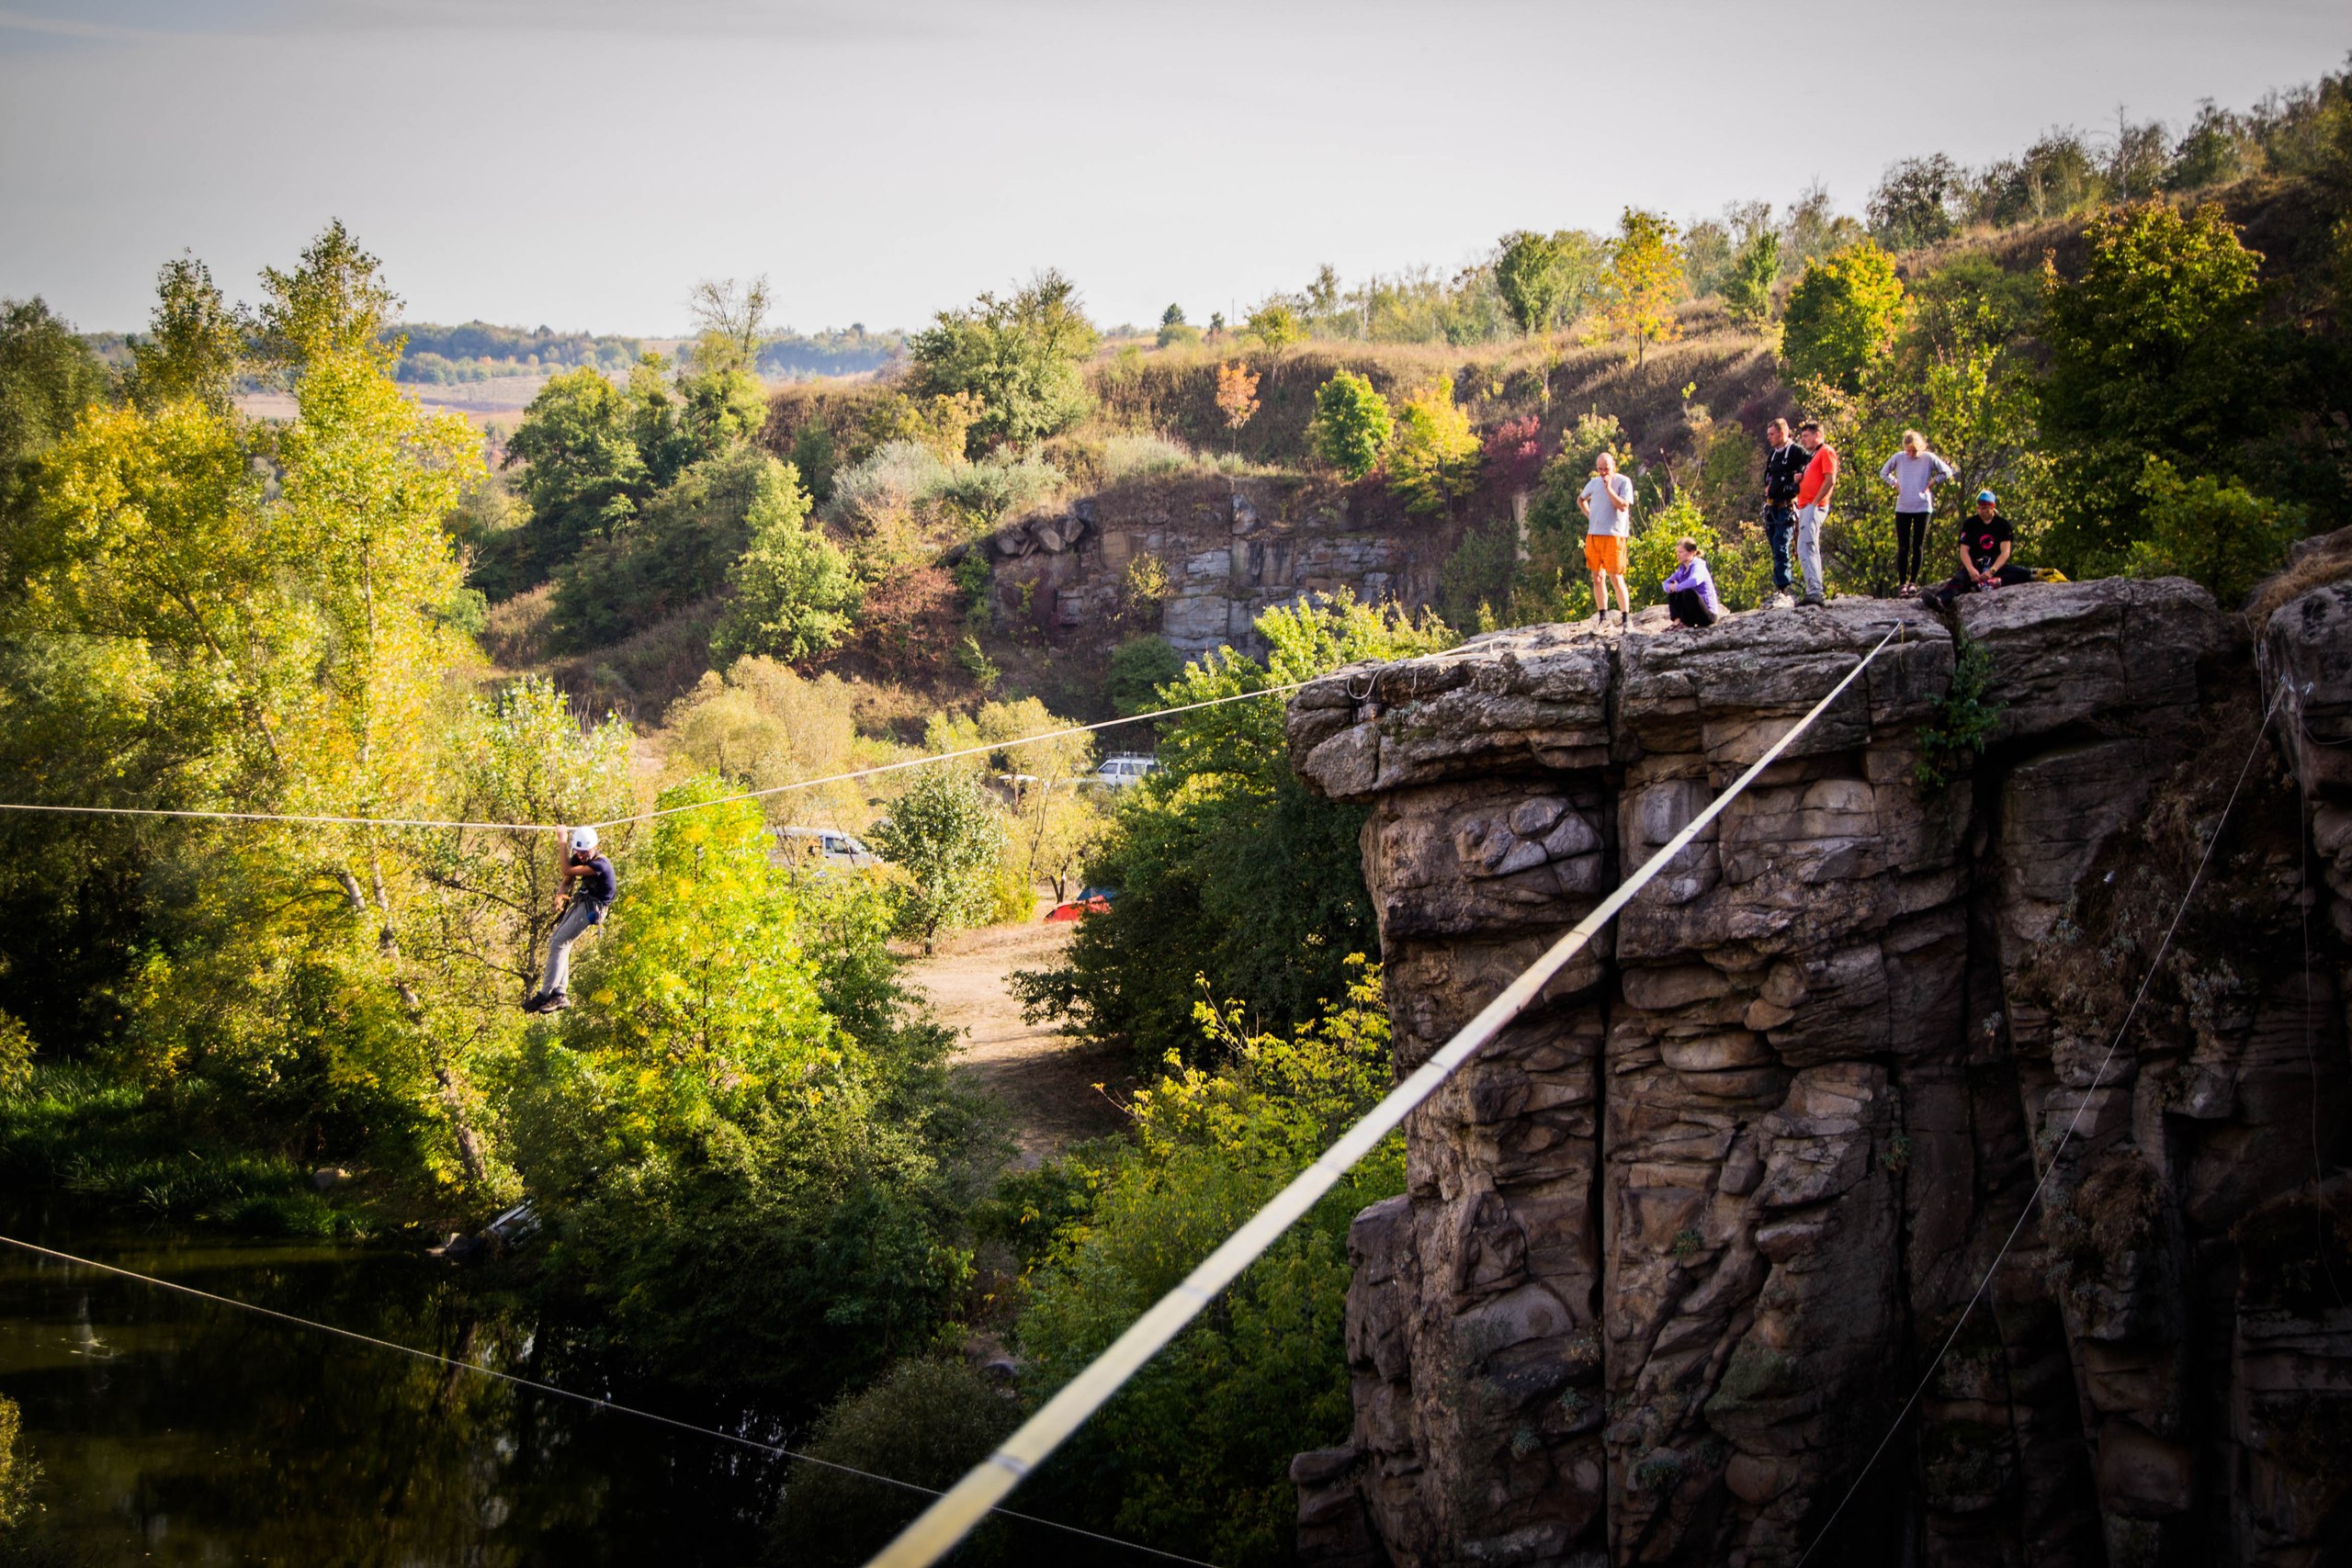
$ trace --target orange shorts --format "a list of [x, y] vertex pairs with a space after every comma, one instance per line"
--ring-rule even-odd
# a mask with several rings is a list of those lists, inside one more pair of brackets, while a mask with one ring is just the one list
[[1605, 571], [1622, 577], [1626, 574], [1628, 568], [1627, 544], [1623, 536], [1588, 534], [1585, 542], [1585, 555], [1588, 570], [1597, 572]]

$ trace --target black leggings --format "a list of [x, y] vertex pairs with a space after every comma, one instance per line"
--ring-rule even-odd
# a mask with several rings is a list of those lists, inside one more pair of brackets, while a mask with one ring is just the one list
[[1898, 581], [1902, 583], [1916, 583], [1924, 564], [1924, 552], [1930, 514], [1926, 513], [1909, 513], [1898, 511], [1895, 515], [1898, 542]]
[[1668, 595], [1668, 605], [1672, 621], [1693, 627], [1705, 627], [1713, 625], [1717, 618], [1707, 607], [1700, 592], [1695, 588], [1671, 592]]

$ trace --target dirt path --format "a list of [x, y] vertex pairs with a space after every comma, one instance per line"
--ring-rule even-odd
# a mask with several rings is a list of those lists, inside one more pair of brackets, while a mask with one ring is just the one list
[[955, 1068], [965, 1080], [1008, 1105], [1023, 1168], [1034, 1168], [1076, 1142], [1117, 1131], [1124, 1118], [1098, 1085], [1123, 1100], [1134, 1086], [1125, 1052], [1076, 1043], [1046, 1024], [1026, 1024], [1006, 982], [1012, 970], [1044, 966], [1057, 955], [1076, 928], [1069, 924], [1035, 922], [956, 933], [942, 942], [933, 955], [910, 962], [904, 974], [931, 998], [940, 1020], [965, 1036]]

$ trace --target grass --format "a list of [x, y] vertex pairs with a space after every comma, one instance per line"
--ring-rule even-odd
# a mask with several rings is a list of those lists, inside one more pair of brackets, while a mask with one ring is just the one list
[[174, 1105], [82, 1064], [37, 1066], [28, 1085], [0, 1097], [0, 1183], [17, 1192], [51, 1194], [76, 1209], [160, 1223], [214, 1224], [243, 1234], [328, 1238], [365, 1235], [371, 1228], [363, 1215], [330, 1203], [311, 1188], [307, 1173], [286, 1153], [243, 1146], [206, 1125], [201, 1105]]

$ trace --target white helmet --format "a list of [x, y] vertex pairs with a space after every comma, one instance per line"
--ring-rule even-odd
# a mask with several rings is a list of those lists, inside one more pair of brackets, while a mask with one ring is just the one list
[[577, 853], [589, 853], [595, 850], [599, 840], [594, 828], [585, 826], [572, 829], [568, 838], [571, 851]]

